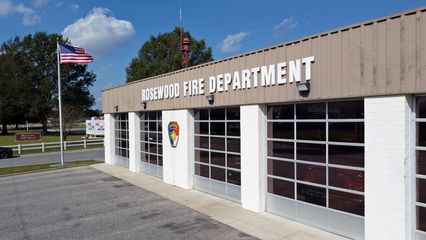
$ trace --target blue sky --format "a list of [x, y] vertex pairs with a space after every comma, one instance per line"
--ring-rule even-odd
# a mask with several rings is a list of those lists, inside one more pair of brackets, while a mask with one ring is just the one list
[[0, 0], [0, 42], [4, 42], [14, 36], [22, 36], [39, 31], [45, 31], [49, 33], [62, 33], [70, 39], [73, 44], [86, 48], [95, 58], [95, 62], [89, 65], [89, 69], [97, 72], [97, 80], [92, 91], [97, 100], [97, 109], [101, 104], [100, 96], [103, 88], [119, 85], [125, 82], [125, 69], [132, 58], [136, 56], [141, 45], [152, 35], [170, 31], [179, 24], [179, 6], [183, 9], [183, 25], [196, 39], [205, 39], [208, 45], [212, 47], [215, 60], [294, 39], [304, 36], [422, 6], [426, 6], [426, 0], [372, 0], [344, 1], [340, 0], [324, 1], [307, 0], [303, 1], [265, 0], [260, 1], [242, 0], [217, 0], [213, 1], [191, 0], [122, 1], [114, 0], [76, 0], [72, 1], [58, 0]]

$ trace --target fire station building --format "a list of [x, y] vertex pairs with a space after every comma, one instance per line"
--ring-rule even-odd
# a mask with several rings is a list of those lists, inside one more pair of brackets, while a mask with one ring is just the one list
[[426, 239], [426, 6], [390, 16], [356, 24], [228, 58], [196, 66], [103, 90], [103, 111], [105, 115], [105, 163], [126, 166], [131, 172], [142, 172], [156, 176], [168, 184], [187, 189], [195, 189], [239, 203], [243, 208], [257, 212], [266, 212], [307, 224], [354, 239]]

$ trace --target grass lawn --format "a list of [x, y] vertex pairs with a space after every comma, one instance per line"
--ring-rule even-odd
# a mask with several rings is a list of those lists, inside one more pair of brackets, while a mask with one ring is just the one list
[[[0, 146], [7, 146], [21, 144], [41, 143], [42, 142], [60, 142], [59, 133], [51, 134], [43, 136], [41, 136], [41, 141], [29, 141], [15, 142], [15, 133], [25, 133], [38, 132], [36, 131], [31, 131], [27, 132], [24, 130], [9, 130], [9, 135], [0, 135]], [[68, 135], [67, 140], [68, 141], [82, 140], [85, 135], [81, 134], [77, 134], [75, 135]]]
[[14, 167], [0, 168], [0, 176], [17, 174], [34, 172], [50, 170], [60, 169], [73, 167], [86, 166], [93, 164], [102, 163], [102, 162], [94, 160], [82, 160], [78, 161], [75, 161], [67, 163], [64, 164], [64, 166], [56, 164], [42, 164], [32, 165], [20, 166]]
[[[39, 132], [42, 130], [34, 130], [26, 131], [21, 129], [19, 130], [9, 130], [9, 135], [0, 135], [0, 146], [16, 146], [18, 143], [23, 145], [36, 143], [41, 144], [42, 141], [46, 143], [51, 142], [59, 142], [60, 140], [59, 133], [51, 133], [48, 135], [41, 136], [41, 141], [27, 141], [15, 142], [15, 133], [24, 133]], [[86, 135], [81, 134], [72, 134], [67, 136], [67, 141], [82, 141]], [[30, 147], [23, 147], [21, 154], [43, 153], [41, 149], [26, 150], [26, 148], [32, 148]], [[84, 149], [83, 146], [72, 146], [67, 145], [67, 151], [72, 150], [77, 150]], [[58, 143], [58, 147], [52, 148], [48, 148], [46, 145], [45, 152], [56, 152], [60, 151], [59, 145]], [[104, 146], [101, 143], [96, 145], [87, 145], [87, 149], [100, 148]], [[14, 150], [14, 156], [19, 154]]]

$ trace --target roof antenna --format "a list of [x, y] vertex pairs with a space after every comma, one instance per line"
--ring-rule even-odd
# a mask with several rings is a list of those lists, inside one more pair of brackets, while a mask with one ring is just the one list
[[191, 51], [191, 42], [189, 38], [190, 37], [187, 37], [183, 38], [182, 16], [182, 9], [180, 6], [180, 50], [182, 53], [182, 68], [186, 68], [190, 66], [189, 55]]
[[182, 23], [182, 9], [180, 6], [180, 49], [182, 52], [182, 39], [183, 41], [182, 36], [182, 30], [183, 32]]

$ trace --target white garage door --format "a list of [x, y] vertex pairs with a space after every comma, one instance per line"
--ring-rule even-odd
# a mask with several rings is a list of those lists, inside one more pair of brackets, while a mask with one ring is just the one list
[[125, 167], [129, 167], [129, 127], [128, 114], [126, 113], [122, 113], [120, 114], [116, 114], [114, 119], [115, 123], [115, 152], [114, 163], [115, 165], [119, 165]]
[[163, 174], [163, 161], [162, 138], [162, 115], [161, 110], [157, 112], [147, 112], [141, 113], [140, 117], [141, 143], [141, 171], [162, 178]]
[[267, 211], [279, 215], [303, 222], [354, 238], [364, 238], [364, 100], [359, 100], [349, 101], [308, 103], [298, 104], [274, 105], [268, 107], [267, 160]]
[[235, 201], [240, 202], [241, 197], [240, 162], [240, 112], [239, 108], [222, 108], [220, 109], [207, 109], [195, 110], [195, 130], [194, 137], [195, 147], [194, 151], [195, 155], [195, 169], [194, 184], [196, 189]]

